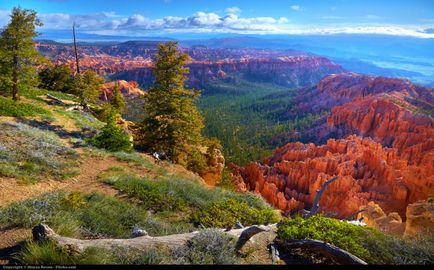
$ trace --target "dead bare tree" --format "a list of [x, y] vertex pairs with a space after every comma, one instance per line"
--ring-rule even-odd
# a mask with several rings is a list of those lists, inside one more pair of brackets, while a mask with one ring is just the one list
[[305, 216], [306, 219], [309, 218], [318, 213], [320, 207], [319, 204], [320, 199], [328, 185], [338, 179], [338, 176], [335, 176], [330, 179], [325, 181], [322, 185], [320, 189], [318, 189], [315, 197], [313, 203], [311, 210], [306, 213]]
[[75, 23], [74, 21], [73, 26], [73, 37], [74, 49], [76, 61], [76, 67], [77, 75], [80, 76], [80, 72], [79, 59], [77, 48], [76, 40]]

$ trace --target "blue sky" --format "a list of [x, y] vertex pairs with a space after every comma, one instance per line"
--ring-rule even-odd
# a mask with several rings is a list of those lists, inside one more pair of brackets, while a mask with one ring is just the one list
[[12, 7], [18, 5], [36, 10], [45, 25], [41, 31], [70, 29], [72, 22], [76, 22], [79, 26], [80, 31], [97, 34], [114, 35], [141, 36], [172, 33], [229, 33], [252, 34], [324, 34], [347, 33], [370, 33], [412, 36], [423, 38], [434, 38], [434, 33], [431, 33], [434, 28], [434, 0], [293, 0], [263, 0], [259, 1], [249, 0], [145, 0], [0, 0], [0, 26], [8, 22], [8, 14]]

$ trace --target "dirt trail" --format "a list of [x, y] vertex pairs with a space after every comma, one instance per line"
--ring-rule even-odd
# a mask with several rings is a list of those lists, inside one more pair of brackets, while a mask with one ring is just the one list
[[78, 191], [87, 193], [98, 192], [110, 195], [116, 195], [117, 191], [109, 186], [98, 181], [98, 175], [111, 167], [123, 167], [139, 175], [144, 175], [148, 173], [148, 170], [142, 167], [136, 166], [120, 161], [113, 157], [96, 157], [92, 156], [82, 160], [80, 165], [80, 170], [78, 175], [72, 178], [63, 181], [51, 180], [42, 181], [35, 184], [22, 184], [18, 179], [0, 177], [0, 207], [9, 204], [13, 202], [17, 202], [32, 198], [47, 192], [58, 190], [71, 191]]

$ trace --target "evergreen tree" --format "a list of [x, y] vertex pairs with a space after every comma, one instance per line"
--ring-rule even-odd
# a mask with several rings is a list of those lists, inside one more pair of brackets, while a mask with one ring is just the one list
[[110, 101], [110, 104], [115, 112], [121, 115], [125, 108], [125, 101], [123, 96], [121, 92], [119, 87], [119, 83], [115, 83], [114, 87], [112, 91], [113, 96]]
[[39, 87], [45, 89], [56, 91], [65, 92], [69, 92], [72, 90], [73, 80], [70, 68], [66, 65], [50, 65], [43, 69], [39, 72], [39, 76], [40, 82]]
[[141, 131], [140, 145], [146, 149], [152, 151], [156, 151], [164, 153], [175, 162], [186, 165], [188, 157], [188, 153], [195, 149], [201, 144], [202, 140], [201, 130], [204, 126], [202, 117], [194, 104], [195, 99], [199, 97], [199, 91], [184, 89], [184, 83], [187, 79], [186, 75], [190, 72], [185, 66], [189, 56], [178, 52], [176, 41], [158, 45], [158, 51], [155, 57], [155, 64], [153, 68], [153, 72], [156, 79], [153, 86], [149, 89], [144, 108], [145, 112], [145, 118], [141, 126]]
[[99, 76], [96, 72], [87, 70], [83, 75], [78, 74], [74, 80], [74, 81], [71, 93], [79, 97], [81, 105], [88, 108], [88, 105], [96, 102], [100, 94], [100, 90], [103, 83], [104, 83], [104, 79]]
[[37, 18], [37, 13], [32, 10], [14, 7], [10, 16], [11, 20], [1, 32], [0, 37], [0, 76], [1, 86], [7, 89], [11, 89], [13, 99], [18, 100], [18, 90], [34, 85], [37, 79], [37, 73], [34, 65], [43, 61], [43, 57], [37, 51], [33, 40], [38, 34], [35, 29], [43, 24]]

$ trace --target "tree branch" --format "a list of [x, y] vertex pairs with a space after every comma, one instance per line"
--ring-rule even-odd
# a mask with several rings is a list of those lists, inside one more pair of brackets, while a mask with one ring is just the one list
[[320, 189], [318, 190], [317, 191], [312, 207], [308, 214], [307, 213], [306, 218], [309, 218], [316, 214], [319, 210], [319, 202], [327, 186], [333, 182], [338, 179], [338, 176], [335, 176], [330, 179], [324, 182]]
[[326, 257], [330, 257], [334, 259], [341, 264], [360, 264], [364, 265], [368, 264], [361, 259], [354, 255], [342, 249], [319, 240], [309, 240], [303, 239], [299, 240], [286, 240], [278, 244], [286, 248], [299, 247], [308, 247], [313, 249], [319, 252]]

